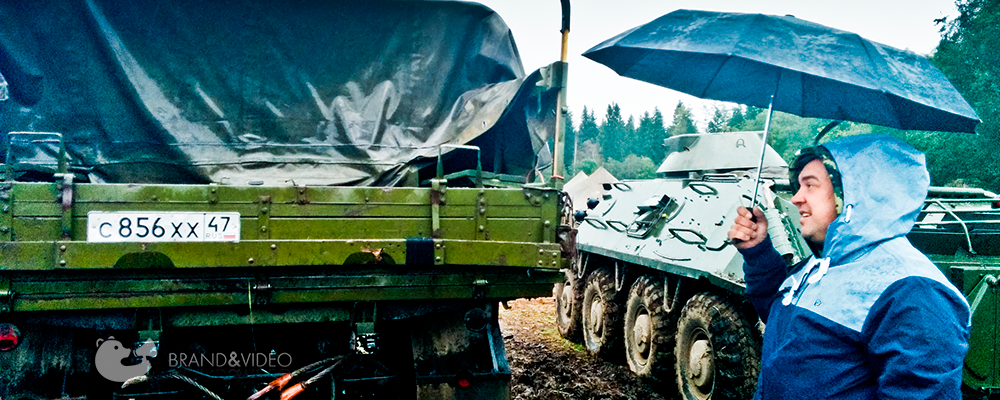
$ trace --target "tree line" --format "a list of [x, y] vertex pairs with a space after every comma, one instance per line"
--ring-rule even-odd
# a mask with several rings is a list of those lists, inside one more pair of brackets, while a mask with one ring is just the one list
[[[608, 104], [604, 120], [597, 122], [594, 110], [584, 106], [580, 123], [575, 127], [567, 122], [565, 135], [567, 155], [565, 159], [566, 170], [571, 174], [581, 171], [589, 174], [602, 166], [619, 179], [646, 179], [655, 177], [655, 171], [665, 156], [663, 143], [666, 138], [677, 135], [701, 132], [695, 122], [696, 116], [683, 102], [679, 102], [674, 109], [670, 123], [666, 124], [663, 114], [657, 107], [651, 112], [644, 112], [637, 122], [631, 114], [625, 119], [618, 104]], [[712, 119], [708, 122], [705, 133], [762, 130], [763, 124], [761, 116], [765, 110], [754, 107], [730, 106], [717, 106]], [[573, 121], [571, 113], [566, 120]]]
[[[581, 171], [589, 174], [602, 165], [620, 179], [645, 179], [655, 177], [655, 170], [664, 157], [663, 141], [670, 136], [681, 134], [698, 132], [693, 116], [680, 101], [674, 111], [672, 122], [666, 126], [662, 112], [656, 107], [652, 113], [644, 111], [637, 123], [632, 115], [625, 119], [618, 104], [614, 103], [607, 106], [605, 118], [598, 123], [594, 110], [584, 106], [578, 128], [567, 123], [566, 134], [566, 170], [571, 174]], [[567, 120], [572, 121], [571, 115]]]
[[[821, 142], [844, 136], [871, 133], [881, 133], [901, 138], [926, 154], [933, 185], [977, 187], [1000, 193], [1000, 154], [997, 150], [1000, 139], [1000, 53], [993, 48], [993, 41], [1000, 36], [1000, 0], [957, 0], [959, 15], [953, 19], [940, 19], [935, 21], [940, 27], [942, 38], [929, 60], [946, 75], [982, 119], [976, 134], [916, 131], [904, 131], [873, 125], [844, 122], [830, 131]], [[603, 120], [597, 121], [594, 110], [584, 106], [579, 124], [575, 126], [571, 115], [566, 119], [566, 170], [569, 175], [582, 171], [589, 174], [601, 166], [620, 179], [645, 179], [655, 177], [655, 170], [664, 158], [663, 140], [674, 135], [699, 132], [693, 113], [680, 101], [675, 108], [668, 125], [659, 109], [643, 113], [637, 120], [630, 114], [626, 119], [616, 102], [608, 105]], [[769, 144], [787, 161], [791, 161], [798, 149], [811, 145], [817, 133], [828, 124], [829, 120], [804, 118], [775, 111], [771, 121]], [[721, 132], [762, 130], [767, 113], [764, 109], [734, 105], [718, 105], [705, 126], [704, 132]]]

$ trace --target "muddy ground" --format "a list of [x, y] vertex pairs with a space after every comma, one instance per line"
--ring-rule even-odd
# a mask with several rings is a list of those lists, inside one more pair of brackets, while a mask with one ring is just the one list
[[603, 399], [611, 400], [628, 399], [673, 400], [678, 398], [673, 382], [663, 383], [642, 381], [633, 375], [623, 361], [619, 364], [607, 362], [591, 356], [579, 345], [563, 339], [558, 333], [555, 323], [555, 298], [549, 298], [521, 299], [509, 302], [510, 310], [500, 309], [500, 323], [512, 372], [512, 398], [516, 400], [555, 399]]
[[[558, 333], [555, 323], [555, 298], [522, 299], [508, 302], [510, 309], [500, 308], [499, 321], [504, 338], [512, 374], [512, 400], [566, 399], [601, 400], [637, 399], [664, 400], [681, 400], [674, 382], [650, 382], [641, 380], [632, 375], [624, 361], [617, 363], [608, 362], [589, 355], [583, 347], [562, 338]], [[963, 400], [1000, 400], [1000, 394], [989, 395], [969, 390], [966, 386], [963, 390]]]

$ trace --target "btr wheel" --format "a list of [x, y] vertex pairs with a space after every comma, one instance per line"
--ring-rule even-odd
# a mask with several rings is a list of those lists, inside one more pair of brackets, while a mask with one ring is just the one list
[[581, 312], [582, 318], [584, 345], [590, 353], [607, 359], [620, 352], [616, 349], [619, 345], [618, 335], [621, 330], [621, 314], [619, 305], [615, 301], [615, 281], [613, 273], [604, 267], [590, 273], [586, 282]]
[[581, 322], [581, 312], [583, 297], [583, 289], [579, 279], [575, 277], [575, 271], [567, 270], [564, 274], [564, 279], [562, 284], [557, 284], [554, 289], [556, 301], [556, 325], [561, 336], [573, 342], [579, 342], [582, 327]]
[[632, 285], [626, 305], [624, 324], [624, 334], [625, 356], [630, 369], [638, 376], [644, 378], [669, 379], [673, 376], [674, 362], [674, 346], [677, 321], [677, 312], [668, 312], [664, 307], [664, 287], [662, 278], [642, 276]]
[[685, 400], [721, 400], [750, 399], [754, 393], [760, 362], [760, 340], [748, 322], [729, 300], [721, 296], [703, 293], [691, 298], [685, 305], [678, 323], [675, 352], [678, 387]]

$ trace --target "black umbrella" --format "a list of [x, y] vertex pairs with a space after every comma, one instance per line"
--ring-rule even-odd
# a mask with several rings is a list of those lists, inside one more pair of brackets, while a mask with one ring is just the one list
[[758, 107], [768, 107], [774, 94], [773, 109], [805, 117], [853, 121], [910, 130], [973, 132], [980, 118], [944, 76], [924, 57], [867, 40], [858, 35], [787, 16], [678, 10], [612, 38], [588, 50], [584, 56], [608, 66], [620, 75], [648, 82], [703, 98], [740, 103]]
[[583, 55], [609, 67], [620, 75], [652, 83], [702, 98], [733, 102], [759, 107], [769, 107], [764, 139], [766, 144], [771, 109], [807, 117], [854, 121], [910, 130], [973, 132], [980, 118], [944, 76], [924, 57], [867, 40], [858, 35], [787, 16], [678, 10], [612, 38], [588, 50]]

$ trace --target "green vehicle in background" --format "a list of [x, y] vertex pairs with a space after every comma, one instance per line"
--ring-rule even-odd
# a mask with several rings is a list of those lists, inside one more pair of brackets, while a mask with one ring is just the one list
[[932, 187], [915, 227], [908, 236], [912, 243], [930, 258], [966, 297], [972, 310], [972, 327], [968, 351], [963, 370], [963, 381], [968, 392], [966, 397], [972, 399], [993, 399], [1000, 395], [1000, 357], [997, 353], [1000, 335], [1000, 290], [997, 283], [1000, 276], [1000, 195], [980, 189], [964, 188]]
[[[338, 398], [509, 399], [510, 374], [497, 321], [497, 303], [514, 298], [546, 296], [560, 277], [569, 215], [558, 182], [522, 183], [560, 161], [561, 138], [550, 151], [547, 144], [562, 128], [566, 64], [560, 61], [526, 76], [507, 26], [494, 11], [478, 4], [453, 2], [197, 1], [122, 3], [104, 0], [5, 2], [0, 9], [5, 18], [0, 36], [0, 127], [3, 131], [0, 206], [0, 399], [72, 398]], [[564, 36], [568, 31], [568, 2], [564, 1]]]
[[[666, 140], [667, 155], [654, 180], [588, 182], [594, 189], [573, 197], [580, 223], [577, 236], [578, 256], [555, 291], [557, 303], [557, 324], [563, 336], [580, 342], [592, 353], [613, 360], [623, 360], [637, 376], [675, 383], [684, 400], [729, 399], [751, 399], [755, 389], [764, 327], [751, 304], [744, 296], [743, 259], [726, 238], [737, 206], [750, 206], [761, 149], [760, 131], [731, 133], [673, 136]], [[1000, 360], [997, 355], [1000, 260], [1000, 199], [996, 194], [979, 189], [933, 187], [908, 239], [931, 259], [966, 296], [972, 308], [972, 332], [963, 375], [967, 398], [984, 398], [1000, 392]], [[786, 163], [768, 146], [763, 162], [761, 204], [769, 221], [769, 234], [777, 249], [790, 264], [803, 259], [811, 253], [798, 231], [797, 209], [792, 203]]]

